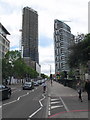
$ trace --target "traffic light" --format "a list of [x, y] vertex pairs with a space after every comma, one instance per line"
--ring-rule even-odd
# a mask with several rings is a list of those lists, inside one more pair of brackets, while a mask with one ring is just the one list
[[56, 76], [57, 76], [57, 79], [60, 79], [60, 74], [58, 72]]

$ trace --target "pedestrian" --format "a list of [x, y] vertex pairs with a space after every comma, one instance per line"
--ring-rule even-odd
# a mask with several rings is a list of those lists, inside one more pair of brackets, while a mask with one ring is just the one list
[[43, 87], [43, 93], [47, 92], [46, 91], [46, 87], [47, 85], [45, 81], [44, 81], [42, 85]]
[[83, 102], [82, 97], [82, 90], [83, 92], [82, 87], [80, 80], [77, 84], [77, 91], [79, 96], [78, 96], [80, 101]]
[[52, 78], [51, 80], [51, 87], [52, 85]]
[[52, 85], [52, 74], [50, 74], [50, 75], [51, 87]]
[[90, 80], [87, 80], [85, 84], [85, 89], [88, 95], [88, 100], [90, 100]]

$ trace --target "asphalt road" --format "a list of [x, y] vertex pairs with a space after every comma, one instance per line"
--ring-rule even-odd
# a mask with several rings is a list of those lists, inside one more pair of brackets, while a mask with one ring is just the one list
[[[17, 90], [13, 90], [12, 93], [12, 94], [11, 98], [3, 101], [2, 112], [2, 118], [30, 118], [34, 116], [34, 117], [36, 116], [42, 118], [43, 117], [45, 117], [46, 113], [45, 114], [46, 110], [46, 108], [45, 107], [47, 102], [46, 101], [46, 97], [43, 93], [42, 88], [42, 86], [38, 86], [40, 87], [35, 87], [35, 89], [31, 90], [22, 90], [22, 88], [21, 87], [16, 89]], [[38, 116], [37, 115], [37, 113], [40, 113], [38, 112], [42, 110], [43, 112], [43, 114], [38, 114]], [[44, 104], [45, 102], [45, 106]]]
[[41, 118], [88, 118], [88, 107], [87, 94], [85, 93], [83, 93], [83, 102], [80, 102], [78, 99], [78, 95], [76, 91], [70, 88], [64, 86], [56, 82], [53, 82], [53, 84], [51, 87], [50, 82], [47, 82], [47, 90], [45, 94], [43, 94], [42, 86], [35, 87], [35, 89], [33, 90], [22, 90], [22, 88], [19, 84], [19, 86], [12, 86], [12, 94], [11, 98], [3, 101], [3, 104], [0, 108], [2, 108], [2, 117], [5, 118]]

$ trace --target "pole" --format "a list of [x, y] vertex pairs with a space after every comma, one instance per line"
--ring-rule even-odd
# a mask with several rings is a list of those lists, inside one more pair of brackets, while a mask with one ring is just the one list
[[50, 66], [50, 75], [51, 73], [51, 64]]

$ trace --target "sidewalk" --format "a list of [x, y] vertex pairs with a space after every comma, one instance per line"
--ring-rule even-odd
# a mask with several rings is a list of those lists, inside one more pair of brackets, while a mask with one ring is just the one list
[[[84, 91], [82, 95], [83, 97], [83, 102], [80, 102], [78, 99], [78, 95], [77, 91], [73, 89], [66, 86], [64, 86], [61, 84], [57, 82], [53, 81], [52, 87], [49, 80], [48, 85], [48, 95], [49, 99], [53, 97], [61, 97], [64, 102], [65, 105], [68, 109], [68, 111], [64, 111], [66, 110], [60, 108], [61, 111], [57, 110], [59, 111], [56, 111], [56, 113], [50, 115], [47, 117], [54, 118], [88, 118], [88, 106], [87, 93], [85, 92]], [[54, 111], [56, 110], [52, 110]]]

